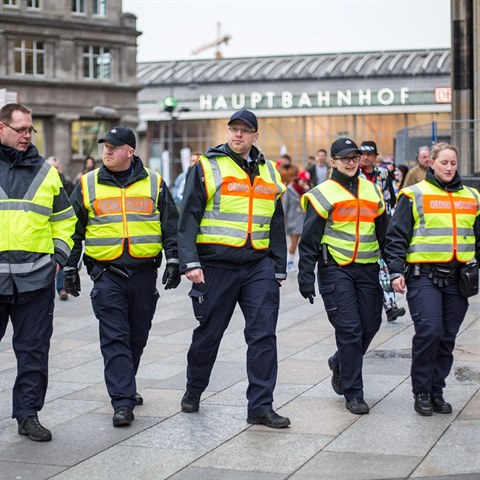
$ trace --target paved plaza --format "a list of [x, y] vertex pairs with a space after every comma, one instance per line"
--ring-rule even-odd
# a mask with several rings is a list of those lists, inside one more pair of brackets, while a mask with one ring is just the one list
[[[137, 377], [139, 389], [146, 403], [135, 409], [135, 422], [128, 428], [112, 428], [112, 410], [103, 379], [103, 364], [99, 348], [97, 319], [93, 315], [89, 298], [91, 282], [82, 269], [82, 295], [64, 302], [57, 300], [50, 360], [50, 380], [46, 404], [40, 415], [41, 422], [52, 431], [53, 441], [38, 444], [17, 434], [16, 421], [11, 419], [11, 392], [15, 377], [16, 362], [12, 348], [10, 326], [0, 348], [0, 480], [28, 479], [83, 480], [248, 480], [441, 479], [479, 480], [480, 472], [480, 298], [474, 297], [457, 341], [454, 366], [448, 379], [445, 397], [453, 406], [453, 414], [422, 417], [414, 412], [409, 373], [411, 357], [410, 348], [413, 329], [409, 314], [391, 323], [384, 321], [364, 360], [365, 399], [371, 408], [370, 415], [356, 416], [346, 410], [343, 398], [333, 393], [327, 359], [335, 350], [334, 332], [327, 319], [321, 297], [312, 306], [298, 294], [296, 274], [291, 274], [281, 289], [281, 310], [278, 325], [279, 374], [274, 407], [280, 414], [290, 417], [292, 424], [289, 429], [275, 430], [246, 423], [246, 380], [243, 317], [238, 309], [223, 340], [208, 390], [203, 394], [199, 414], [183, 414], [179, 408], [185, 387], [186, 356], [195, 322], [188, 296], [189, 282], [184, 279], [176, 290], [164, 291], [159, 280], [160, 298], [149, 340]], [[407, 306], [404, 297], [399, 297], [399, 306]]]

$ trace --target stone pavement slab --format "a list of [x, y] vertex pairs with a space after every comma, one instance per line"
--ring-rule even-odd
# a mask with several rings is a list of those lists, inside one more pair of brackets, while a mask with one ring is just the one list
[[[53, 441], [45, 444], [35, 443], [17, 434], [16, 422], [10, 418], [12, 388], [16, 373], [16, 363], [11, 344], [11, 326], [0, 346], [0, 480], [61, 480], [194, 480], [340, 480], [354, 478], [358, 480], [388, 479], [471, 480], [480, 478], [480, 298], [470, 299], [470, 308], [457, 340], [454, 365], [447, 381], [445, 396], [453, 405], [453, 414], [422, 417], [414, 413], [410, 382], [412, 323], [408, 314], [394, 322], [384, 321], [364, 360], [365, 397], [371, 408], [369, 416], [355, 416], [346, 410], [344, 398], [333, 393], [327, 359], [335, 350], [334, 331], [327, 318], [321, 297], [312, 306], [298, 294], [295, 275], [291, 275], [281, 288], [281, 307], [277, 331], [279, 370], [274, 406], [280, 413], [290, 417], [292, 424], [288, 429], [277, 430], [246, 424], [246, 352], [241, 311], [237, 308], [221, 345], [208, 390], [203, 395], [199, 414], [183, 414], [179, 403], [185, 388], [186, 356], [196, 322], [191, 311], [188, 283], [184, 279], [177, 290], [164, 291], [159, 281], [160, 296], [150, 336], [137, 377], [138, 388], [146, 402], [135, 410], [135, 422], [128, 428], [112, 428], [112, 410], [103, 380], [103, 366], [98, 339], [98, 322], [93, 315], [89, 299], [91, 283], [82, 269], [82, 295], [56, 304], [50, 366], [50, 382], [44, 409], [40, 414], [41, 421], [53, 431]], [[397, 304], [408, 307], [402, 295]]]

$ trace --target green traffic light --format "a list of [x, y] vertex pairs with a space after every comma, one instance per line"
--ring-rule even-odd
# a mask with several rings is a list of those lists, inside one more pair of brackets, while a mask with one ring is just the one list
[[167, 111], [171, 112], [176, 108], [177, 104], [177, 100], [172, 96], [167, 96], [163, 101], [164, 109]]

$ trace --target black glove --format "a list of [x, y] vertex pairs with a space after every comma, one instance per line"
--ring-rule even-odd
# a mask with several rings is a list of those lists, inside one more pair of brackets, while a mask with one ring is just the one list
[[75, 297], [78, 297], [81, 290], [80, 278], [78, 273], [78, 269], [74, 267], [64, 267], [64, 287], [67, 293]]
[[300, 293], [304, 298], [309, 300], [310, 304], [313, 304], [314, 302], [314, 297], [316, 296], [314, 291], [306, 290], [308, 291], [302, 290], [300, 290]]
[[181, 279], [180, 270], [178, 264], [167, 264], [162, 278], [162, 284], [165, 285], [165, 290], [169, 289], [173, 289], [177, 288], [180, 283]]

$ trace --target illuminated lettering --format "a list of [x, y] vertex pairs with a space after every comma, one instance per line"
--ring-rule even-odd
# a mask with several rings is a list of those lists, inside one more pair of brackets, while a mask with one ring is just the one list
[[199, 101], [199, 106], [200, 110], [212, 110], [213, 100], [213, 99], [212, 95], [201, 95]]
[[317, 94], [317, 102], [319, 107], [330, 107], [330, 91], [324, 91], [326, 92], [318, 91]]
[[344, 92], [340, 91], [341, 90], [337, 91], [337, 106], [342, 106], [345, 102], [345, 104], [350, 106], [352, 103], [352, 93], [349, 89]]
[[292, 93], [288, 91], [283, 91], [285, 92], [282, 92], [281, 102], [282, 108], [291, 108], [293, 105], [293, 95]]
[[310, 99], [307, 93], [303, 91], [298, 102], [298, 107], [300, 108], [305, 106], [310, 107], [312, 107], [312, 104]]
[[235, 109], [242, 109], [246, 107], [245, 94], [241, 92], [238, 96], [236, 93], [232, 94], [232, 107]]
[[250, 96], [251, 109], [252, 108], [256, 108], [257, 105], [261, 102], [263, 97], [262, 97], [261, 93], [257, 92], [252, 92]]
[[228, 109], [228, 106], [224, 96], [223, 95], [219, 95], [215, 103], [214, 108], [215, 110], [222, 109]]
[[269, 91], [264, 93], [267, 99], [267, 108], [272, 108], [274, 107], [274, 103], [275, 92], [271, 92]]
[[366, 88], [365, 92], [363, 89], [359, 89], [358, 94], [358, 101], [360, 106], [367, 105], [371, 105], [371, 90]]
[[377, 92], [377, 99], [379, 103], [385, 106], [390, 105], [394, 102], [395, 97], [394, 93], [391, 89], [387, 88], [383, 88]]

